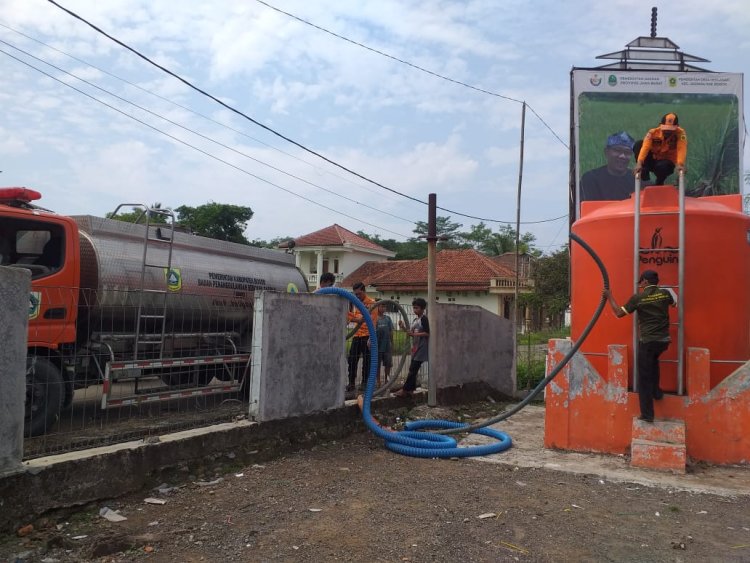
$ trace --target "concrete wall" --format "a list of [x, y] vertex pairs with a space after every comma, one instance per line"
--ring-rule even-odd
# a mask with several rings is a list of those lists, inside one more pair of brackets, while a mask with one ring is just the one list
[[25, 390], [25, 375], [30, 284], [30, 272], [24, 269], [0, 267], [0, 344], [0, 401], [0, 475], [18, 470], [22, 458]]
[[435, 310], [427, 311], [431, 324], [430, 350], [434, 353], [430, 372], [436, 379], [439, 401], [440, 395], [451, 388], [484, 385], [505, 396], [513, 397], [516, 387], [516, 380], [514, 366], [514, 334], [512, 322], [489, 312], [478, 306], [438, 304]]
[[345, 399], [346, 364], [345, 357], [345, 334], [347, 302], [338, 296], [263, 292], [256, 297], [254, 313], [253, 338], [253, 361], [250, 386], [250, 416], [256, 420], [263, 421], [302, 415], [342, 406]]
[[[0, 533], [13, 531], [52, 509], [80, 505], [99, 500], [113, 498], [165, 482], [175, 485], [187, 482], [192, 475], [213, 477], [217, 472], [227, 472], [241, 464], [262, 463], [298, 449], [308, 448], [325, 441], [338, 440], [363, 429], [361, 413], [354, 403], [343, 407], [302, 417], [289, 418], [259, 424], [245, 420], [159, 436], [159, 440], [146, 443], [142, 440], [31, 460], [23, 464], [23, 471], [0, 476]], [[396, 408], [398, 399], [381, 399], [372, 406], [375, 412]]]

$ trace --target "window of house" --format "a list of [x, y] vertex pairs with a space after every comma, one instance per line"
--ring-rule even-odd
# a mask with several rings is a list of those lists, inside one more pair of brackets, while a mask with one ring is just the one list
[[339, 272], [339, 261], [338, 259], [334, 259], [333, 262], [333, 273], [338, 274]]

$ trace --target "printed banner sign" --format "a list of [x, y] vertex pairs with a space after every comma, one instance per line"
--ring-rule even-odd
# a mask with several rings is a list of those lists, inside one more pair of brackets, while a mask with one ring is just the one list
[[[642, 141], [650, 129], [658, 127], [663, 116], [670, 113], [676, 114], [687, 139], [686, 177], [686, 194], [693, 197], [738, 193], [743, 191], [742, 170], [742, 145], [744, 133], [743, 108], [743, 74], [729, 73], [649, 71], [639, 70], [574, 69], [572, 73], [571, 92], [572, 97], [575, 159], [570, 189], [577, 219], [581, 200], [626, 200], [634, 190], [634, 169], [637, 157], [633, 151], [635, 143]], [[664, 183], [677, 184], [677, 176], [674, 172]]]

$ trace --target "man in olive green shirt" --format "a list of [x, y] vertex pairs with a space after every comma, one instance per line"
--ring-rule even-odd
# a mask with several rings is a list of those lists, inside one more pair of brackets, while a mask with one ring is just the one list
[[605, 289], [605, 294], [616, 316], [623, 317], [638, 310], [639, 337], [638, 360], [638, 389], [641, 414], [640, 419], [652, 423], [654, 419], [653, 399], [662, 399], [663, 393], [659, 387], [659, 357], [668, 347], [670, 342], [669, 327], [669, 306], [673, 306], [676, 301], [673, 291], [658, 287], [659, 280], [658, 273], [653, 270], [645, 270], [639, 280], [640, 292], [632, 296], [624, 306], [620, 307], [610, 292]]

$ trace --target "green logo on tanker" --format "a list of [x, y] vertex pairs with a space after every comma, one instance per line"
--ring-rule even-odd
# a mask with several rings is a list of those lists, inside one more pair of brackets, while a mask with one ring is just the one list
[[41, 292], [30, 292], [29, 301], [29, 309], [28, 314], [29, 320], [36, 319], [39, 315], [41, 303]]
[[289, 282], [287, 286], [287, 292], [290, 293], [295, 294], [299, 293], [299, 290], [295, 283], [291, 282]]
[[169, 269], [165, 268], [164, 271], [168, 290], [173, 292], [177, 292], [181, 290], [182, 286], [182, 282], [181, 273], [179, 268], [171, 268]]
[[608, 78], [608, 85], [611, 86], [616, 86], [618, 82], [617, 79], [617, 78], [614, 74], [610, 74]]

